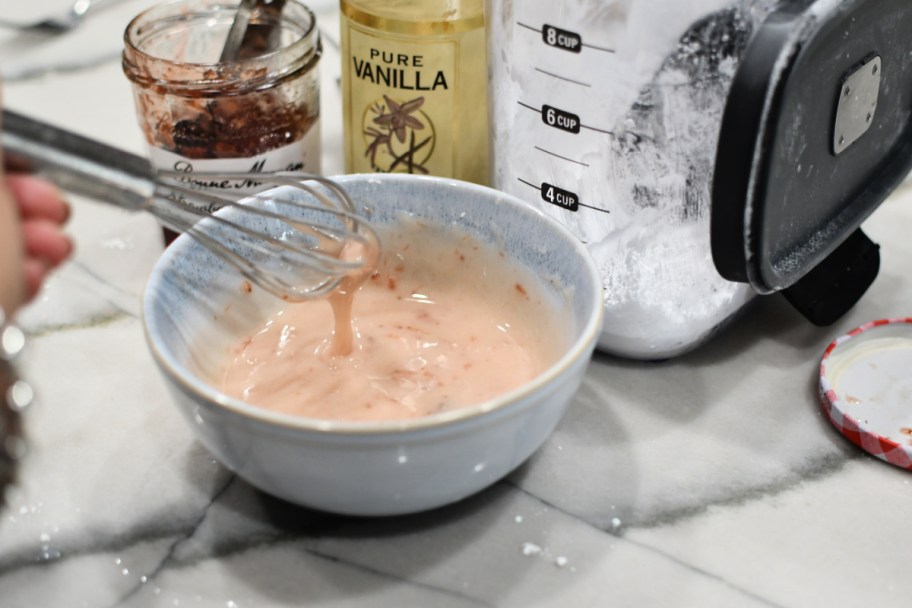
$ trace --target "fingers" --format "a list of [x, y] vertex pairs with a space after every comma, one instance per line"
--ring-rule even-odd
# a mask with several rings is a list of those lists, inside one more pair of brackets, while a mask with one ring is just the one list
[[25, 296], [25, 302], [31, 301], [41, 289], [50, 271], [57, 267], [71, 255], [73, 248], [72, 240], [61, 231], [57, 223], [42, 219], [31, 219], [22, 223], [22, 231], [26, 254], [23, 264], [23, 270], [26, 291]]
[[73, 250], [73, 241], [60, 229], [70, 216], [70, 209], [59, 190], [43, 179], [25, 174], [8, 174], [4, 177], [0, 169], [0, 178], [12, 196], [6, 199], [13, 214], [19, 217], [0, 224], [0, 234], [7, 230], [21, 231], [21, 238], [3, 235], [11, 243], [17, 241], [24, 250], [18, 271], [11, 271], [10, 277], [16, 282], [24, 280], [25, 293], [13, 298], [13, 308], [21, 303], [30, 301], [37, 295], [45, 281], [49, 272], [58, 266], [70, 256]]
[[23, 221], [22, 230], [27, 258], [41, 261], [48, 270], [56, 267], [69, 257], [73, 249], [73, 244], [69, 237], [60, 231], [59, 224], [45, 219], [28, 219]]
[[60, 228], [69, 218], [70, 208], [57, 188], [43, 179], [23, 174], [8, 174], [6, 180], [7, 186], [18, 209], [21, 225], [22, 240], [25, 250], [24, 273], [26, 292], [26, 301], [31, 301], [41, 289], [49, 272], [58, 266], [70, 256], [73, 250], [72, 241]]
[[27, 259], [24, 263], [24, 271], [26, 291], [25, 296], [25, 302], [30, 302], [38, 293], [42, 287], [49, 270], [42, 260], [36, 259]]
[[30, 175], [18, 174], [8, 174], [7, 179], [7, 185], [19, 207], [20, 213], [24, 221], [41, 218], [55, 223], [59, 225], [65, 223], [69, 217], [70, 209], [57, 188], [45, 180]]

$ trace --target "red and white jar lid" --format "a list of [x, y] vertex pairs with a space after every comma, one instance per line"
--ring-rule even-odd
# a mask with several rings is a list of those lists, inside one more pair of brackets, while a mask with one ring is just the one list
[[912, 317], [872, 321], [834, 340], [825, 351], [820, 366], [820, 399], [825, 412], [838, 430], [851, 441], [873, 455], [896, 466], [912, 470]]

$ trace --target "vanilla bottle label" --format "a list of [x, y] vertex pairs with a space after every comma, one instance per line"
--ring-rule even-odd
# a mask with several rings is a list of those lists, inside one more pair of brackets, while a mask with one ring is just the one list
[[357, 173], [378, 172], [452, 176], [454, 172], [454, 131], [458, 122], [454, 114], [457, 83], [456, 62], [459, 50], [457, 40], [415, 40], [386, 34], [379, 36], [374, 31], [347, 20], [349, 46], [343, 71], [347, 93], [343, 110], [347, 128], [346, 149], [347, 171]]

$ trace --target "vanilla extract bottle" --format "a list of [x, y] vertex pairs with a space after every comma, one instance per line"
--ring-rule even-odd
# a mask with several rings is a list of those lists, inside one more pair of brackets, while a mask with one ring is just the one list
[[348, 173], [406, 173], [450, 177], [486, 185], [489, 181], [488, 151], [489, 140], [484, 22], [484, 0], [340, 0], [341, 16], [342, 76], [345, 166]]

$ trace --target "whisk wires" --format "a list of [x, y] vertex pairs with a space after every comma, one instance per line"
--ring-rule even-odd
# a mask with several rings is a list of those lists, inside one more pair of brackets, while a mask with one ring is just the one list
[[[162, 179], [148, 208], [163, 224], [187, 235], [236, 269], [251, 282], [288, 301], [301, 301], [323, 296], [334, 290], [346, 275], [373, 270], [364, 266], [376, 263], [379, 240], [376, 233], [345, 191], [331, 179], [316, 175], [283, 173], [230, 175], [195, 172], [191, 175], [177, 172], [161, 172]], [[274, 188], [240, 199], [230, 191], [235, 185], [265, 184]], [[218, 180], [227, 192], [199, 188], [204, 180]]]

